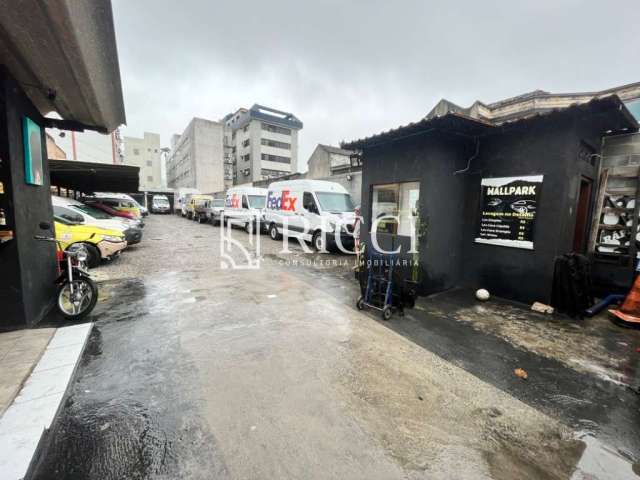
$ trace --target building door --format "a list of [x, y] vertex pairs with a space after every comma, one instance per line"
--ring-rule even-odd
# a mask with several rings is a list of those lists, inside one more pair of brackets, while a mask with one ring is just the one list
[[574, 234], [573, 251], [579, 253], [585, 253], [586, 249], [588, 234], [588, 227], [589, 213], [591, 201], [592, 184], [593, 182], [591, 178], [581, 177], [578, 199], [576, 210], [576, 220]]

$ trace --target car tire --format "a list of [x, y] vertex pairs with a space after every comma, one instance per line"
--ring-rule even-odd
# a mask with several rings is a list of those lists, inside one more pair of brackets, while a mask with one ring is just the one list
[[269, 227], [269, 235], [272, 240], [277, 241], [282, 239], [282, 234], [279, 233], [277, 227], [275, 223], [271, 223]]
[[322, 231], [317, 231], [313, 234], [312, 239], [312, 245], [315, 251], [318, 252], [325, 250], [323, 243], [322, 235]]
[[94, 245], [86, 243], [81, 244], [85, 247], [88, 253], [87, 264], [88, 268], [95, 268], [99, 266], [101, 261], [101, 255], [98, 249]]
[[250, 221], [245, 224], [244, 229], [247, 234], [252, 234], [254, 227], [253, 228], [253, 223], [254, 222]]

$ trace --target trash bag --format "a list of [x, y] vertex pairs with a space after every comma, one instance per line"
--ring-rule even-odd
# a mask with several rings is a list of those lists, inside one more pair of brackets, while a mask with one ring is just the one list
[[566, 314], [574, 318], [583, 318], [585, 310], [591, 306], [594, 301], [592, 293], [591, 276], [591, 262], [586, 256], [575, 253], [569, 253], [555, 258], [552, 298], [551, 305], [558, 311]]

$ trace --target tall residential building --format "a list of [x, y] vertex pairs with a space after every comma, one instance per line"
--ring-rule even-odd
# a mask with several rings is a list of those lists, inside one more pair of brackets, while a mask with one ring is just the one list
[[171, 140], [172, 148], [167, 158], [166, 171], [168, 186], [172, 188], [194, 188], [203, 193], [214, 193], [225, 190], [223, 157], [224, 153], [223, 147], [224, 123], [198, 118], [193, 118], [180, 137], [174, 135]]
[[144, 132], [143, 138], [129, 137], [124, 136], [124, 163], [128, 165], [140, 167], [139, 176], [139, 190], [143, 191], [151, 189], [160, 189], [164, 187], [162, 179], [160, 135], [155, 133]]
[[303, 128], [303, 123], [292, 114], [255, 104], [249, 109], [241, 108], [234, 113], [224, 117], [226, 153], [227, 181], [233, 180], [233, 184], [243, 184], [293, 173], [298, 172], [298, 131]]

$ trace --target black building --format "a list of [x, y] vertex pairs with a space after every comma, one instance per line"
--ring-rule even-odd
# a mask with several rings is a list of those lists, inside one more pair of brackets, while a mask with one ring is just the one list
[[[638, 130], [638, 124], [617, 95], [611, 95], [578, 104], [499, 120], [468, 116], [467, 112], [451, 111], [442, 115], [431, 114], [419, 122], [342, 145], [362, 152], [363, 166], [362, 195], [363, 237], [371, 246], [371, 230], [374, 219], [398, 213], [401, 221], [384, 221], [379, 224], [377, 238], [381, 247], [391, 251], [402, 246], [401, 256], [419, 258], [421, 293], [430, 294], [458, 286], [487, 289], [495, 295], [524, 302], [550, 302], [555, 256], [572, 251], [585, 252], [599, 171], [599, 157], [603, 136]], [[418, 254], [409, 254], [411, 222], [418, 220]]]

